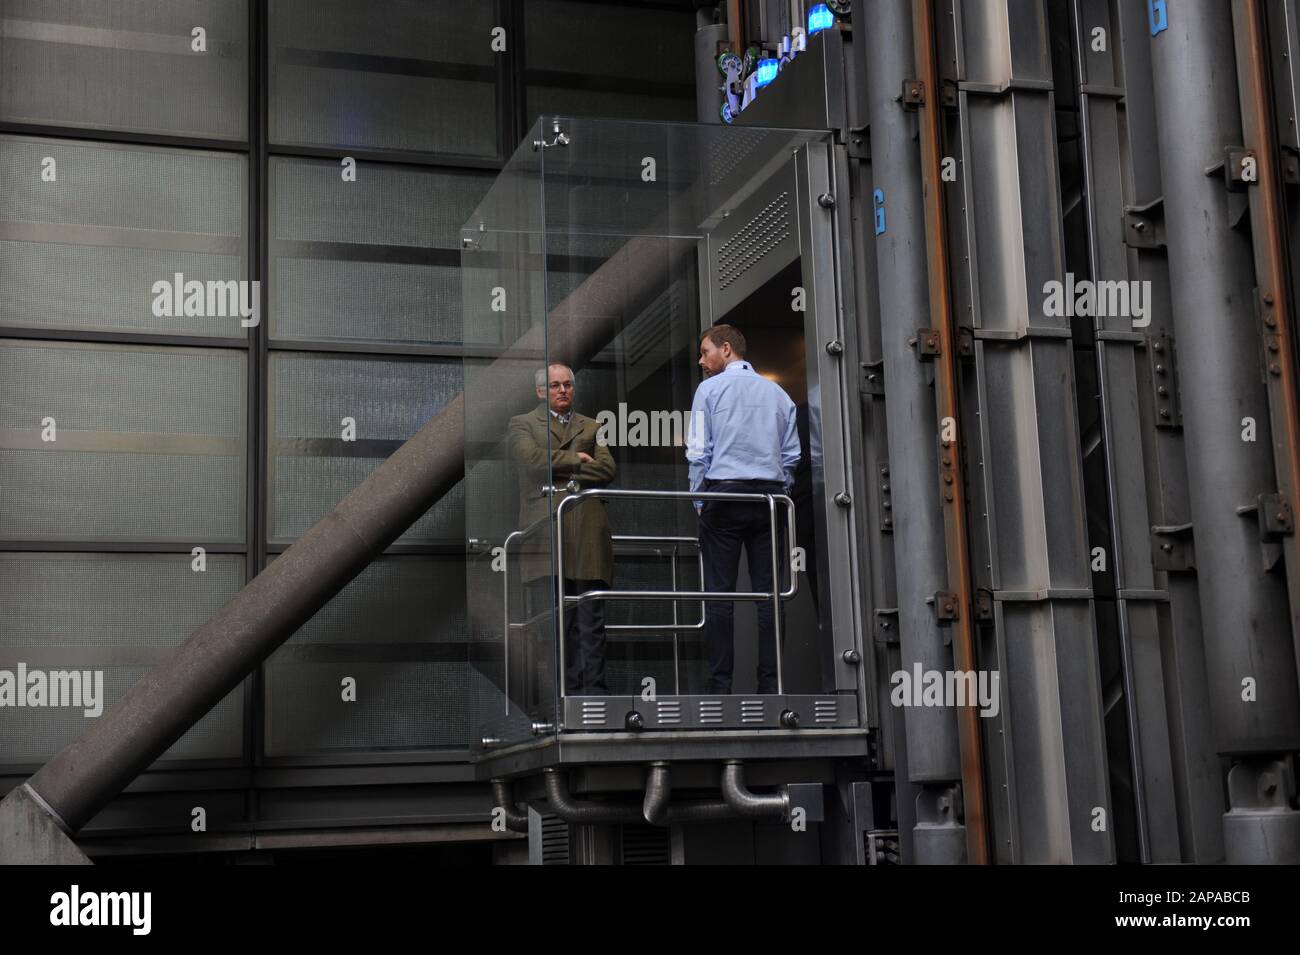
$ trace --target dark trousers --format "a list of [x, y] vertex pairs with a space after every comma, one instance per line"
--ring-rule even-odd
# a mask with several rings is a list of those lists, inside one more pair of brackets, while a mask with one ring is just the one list
[[[605, 679], [605, 644], [604, 601], [596, 600], [567, 606], [565, 610], [565, 692], [569, 695], [608, 695]], [[554, 583], [550, 578], [528, 582], [532, 606], [530, 615], [555, 604]], [[564, 592], [571, 596], [588, 590], [609, 589], [609, 584], [605, 581], [572, 579], [566, 578]]]
[[[763, 502], [706, 501], [700, 513], [700, 545], [704, 571], [704, 590], [711, 592], [736, 591], [741, 549], [746, 551], [751, 591], [769, 591], [773, 589], [770, 514]], [[706, 689], [709, 693], [731, 693], [734, 662], [734, 604], [730, 601], [706, 601], [704, 639], [710, 674]], [[770, 694], [777, 692], [776, 666], [777, 652], [772, 601], [762, 601], [757, 606], [758, 644], [757, 693]], [[750, 493], [783, 493], [781, 482], [725, 481], [705, 483], [703, 490]], [[784, 567], [784, 513], [778, 509], [778, 568]]]

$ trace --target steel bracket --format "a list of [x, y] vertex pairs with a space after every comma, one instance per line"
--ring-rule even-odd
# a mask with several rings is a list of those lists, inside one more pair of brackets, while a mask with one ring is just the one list
[[860, 127], [849, 128], [847, 141], [845, 144], [849, 158], [861, 160], [870, 160], [871, 156], [869, 129], [869, 125], [865, 124]]
[[1257, 512], [1261, 541], [1271, 541], [1294, 534], [1294, 520], [1291, 503], [1279, 494], [1260, 494], [1257, 499]]
[[1195, 568], [1195, 560], [1192, 531], [1193, 527], [1191, 523], [1176, 525], [1152, 526], [1152, 563], [1155, 570], [1178, 572], [1187, 571]]
[[902, 83], [901, 102], [904, 108], [910, 110], [915, 110], [926, 103], [925, 86], [923, 81], [916, 79], [907, 79]]
[[1232, 191], [1244, 191], [1258, 182], [1258, 159], [1255, 150], [1242, 146], [1230, 146], [1225, 148], [1225, 160], [1223, 165], [1226, 188]]
[[941, 354], [940, 338], [937, 330], [930, 328], [919, 328], [913, 338], [909, 339], [909, 345], [914, 347], [917, 359], [923, 361], [928, 361]]
[[900, 643], [899, 628], [899, 617], [898, 608], [877, 608], [874, 613], [875, 625], [875, 638], [876, 642], [889, 645], [896, 645]]
[[960, 615], [958, 597], [954, 592], [937, 591], [932, 599], [937, 620], [941, 622], [950, 622], [958, 620]]
[[994, 623], [994, 600], [992, 591], [987, 588], [977, 588], [975, 592], [975, 599], [974, 614], [976, 622], [980, 624]]
[[861, 376], [860, 383], [860, 394], [872, 396], [884, 396], [885, 390], [883, 378], [884, 376], [883, 359], [877, 361], [860, 363]]
[[1131, 248], [1152, 250], [1164, 248], [1166, 243], [1163, 216], [1163, 196], [1141, 206], [1126, 206], [1123, 215], [1123, 229], [1124, 243]]

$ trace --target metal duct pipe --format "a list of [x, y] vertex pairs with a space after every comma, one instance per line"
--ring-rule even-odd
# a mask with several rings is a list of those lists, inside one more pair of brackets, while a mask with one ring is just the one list
[[[953, 656], [931, 605], [934, 593], [948, 589], [943, 512], [937, 487], [939, 471], [937, 444], [933, 437], [936, 418], [934, 390], [927, 379], [927, 366], [918, 361], [909, 344], [928, 309], [925, 220], [915, 141], [917, 120], [898, 101], [903, 82], [916, 76], [909, 0], [882, 0], [873, 7], [870, 27], [863, 36], [871, 144], [871, 176], [882, 221], [875, 226], [874, 252], [876, 256], [889, 456], [889, 475], [899, 623], [900, 669], [910, 674], [915, 663], [925, 671], [949, 671]], [[907, 780], [946, 791], [950, 782], [962, 778], [956, 714], [948, 707], [906, 707], [900, 713], [905, 726]], [[875, 209], [863, 209], [862, 220], [871, 222]]]
[[1251, 249], [1235, 227], [1245, 203], [1235, 209], [1218, 166], [1226, 161], [1228, 147], [1243, 145], [1230, 7], [1214, 0], [1197, 0], [1170, 7], [1167, 27], [1151, 38], [1153, 81], [1175, 322], [1177, 367], [1185, 435], [1196, 559], [1199, 575], [1212, 720], [1220, 754], [1247, 758], [1231, 771], [1224, 831], [1228, 861], [1279, 862], [1278, 851], [1293, 852], [1298, 840], [1258, 838], [1254, 819], [1269, 756], [1300, 748], [1300, 710], [1284, 580], [1271, 571], [1253, 506], [1276, 486], [1272, 450], [1266, 440], [1242, 440], [1252, 418], [1258, 433], [1268, 434], [1268, 398], [1262, 380]]
[[[1259, 184], [1251, 191], [1251, 226], [1254, 239], [1257, 279], [1267, 358], [1267, 379], [1279, 500], [1294, 514], [1300, 489], [1300, 387], [1295, 352], [1293, 299], [1287, 271], [1286, 228], [1277, 142], [1273, 126], [1274, 111], [1268, 74], [1268, 49], [1262, 4], [1257, 0], [1240, 0], [1233, 4], [1245, 142], [1255, 148]], [[1294, 532], [1282, 536], [1294, 656], [1300, 676], [1300, 544]]]
[[[1267, 440], [1243, 440], [1244, 419], [1253, 417], [1258, 433], [1268, 434], [1268, 402], [1261, 376], [1259, 337], [1256, 328], [1251, 249], [1238, 231], [1222, 173], [1206, 171], [1224, 162], [1228, 146], [1241, 146], [1242, 133], [1237, 96], [1230, 7], [1213, 0], [1196, 0], [1169, 9], [1169, 27], [1151, 39], [1157, 126], [1176, 332], [1176, 357], [1186, 444], [1196, 556], [1204, 618], [1211, 709], [1220, 753], [1230, 755], [1287, 751], [1300, 747], [1300, 702], [1293, 663], [1284, 583], [1265, 568], [1257, 519], [1252, 508], [1259, 495], [1274, 488], [1273, 456]], [[1243, 699], [1243, 680], [1253, 680], [1254, 699]]]
[[494, 803], [494, 807], [504, 810], [507, 829], [516, 832], [528, 832], [528, 816], [526, 810], [521, 810], [515, 802], [510, 785], [504, 779], [492, 779], [491, 784]]
[[740, 817], [756, 820], [783, 820], [789, 818], [790, 802], [788, 790], [783, 786], [776, 794], [760, 795], [749, 791], [745, 786], [743, 762], [736, 760], [730, 760], [725, 763], [722, 776], [722, 791], [724, 800]]
[[[961, 426], [958, 404], [957, 344], [954, 326], [941, 171], [939, 107], [940, 89], [934, 18], [931, 0], [912, 0], [912, 26], [916, 71], [923, 99], [918, 110], [919, 134], [928, 289], [928, 306], [915, 315], [929, 315], [939, 353], [936, 357], [934, 378], [935, 410], [929, 426], [941, 432], [945, 420]], [[974, 608], [964, 494], [966, 485], [960, 440], [942, 441], [940, 470], [946, 483], [942, 506], [947, 583], [956, 600], [956, 619], [951, 622], [953, 666], [958, 671], [975, 672]], [[973, 864], [988, 864], [989, 858], [985, 802], [982, 746], [976, 706], [967, 705], [956, 708], [967, 844], [967, 860]]]
[[[461, 393], [159, 665], [139, 680], [117, 703], [28, 780], [27, 785], [65, 832], [74, 833], [169, 747], [462, 478], [466, 397]], [[550, 313], [551, 357], [580, 367], [617, 333], [621, 316], [641, 311], [695, 255], [695, 243], [640, 237], [630, 241]], [[505, 431], [509, 416], [532, 406], [532, 394], [526, 388], [518, 397], [470, 393], [477, 429]], [[547, 354], [546, 330], [537, 325], [497, 358], [503, 367], [522, 368]]]
[[646, 821], [654, 825], [660, 825], [664, 823], [671, 794], [670, 770], [668, 763], [656, 762], [651, 764], [648, 775], [643, 803], [643, 815]]
[[646, 789], [642, 806], [644, 820], [654, 825], [693, 824], [736, 820], [739, 816], [738, 812], [724, 800], [687, 800], [671, 803], [671, 772], [669, 763], [657, 762], [651, 765], [647, 778]]
[[554, 813], [566, 822], [577, 824], [634, 824], [644, 821], [641, 812], [637, 807], [626, 804], [605, 804], [575, 799], [569, 792], [563, 770], [551, 768], [543, 771], [548, 804]]

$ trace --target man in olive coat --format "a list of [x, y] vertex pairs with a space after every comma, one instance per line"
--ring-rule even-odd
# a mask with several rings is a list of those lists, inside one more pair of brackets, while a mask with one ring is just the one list
[[[520, 494], [519, 528], [527, 528], [551, 514], [570, 492], [565, 486], [575, 481], [579, 490], [605, 486], [613, 480], [617, 467], [608, 448], [597, 442], [598, 421], [574, 412], [574, 372], [563, 364], [553, 364], [535, 375], [536, 394], [542, 403], [534, 411], [513, 417], [508, 427], [511, 455], [519, 466]], [[587, 499], [565, 510], [563, 566], [565, 594], [572, 595], [588, 590], [608, 589], [613, 578], [613, 548], [605, 500]], [[605, 639], [603, 601], [590, 601], [565, 607], [565, 686], [567, 695], [606, 695], [604, 670]], [[554, 531], [543, 524], [526, 538], [521, 549], [522, 578], [538, 608], [552, 607], [555, 601], [551, 543]]]

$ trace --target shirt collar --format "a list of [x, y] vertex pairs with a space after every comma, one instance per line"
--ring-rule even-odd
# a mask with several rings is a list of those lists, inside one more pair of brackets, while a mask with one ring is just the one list
[[548, 409], [550, 415], [563, 424], [567, 425], [573, 412], [563, 416], [552, 410]]
[[739, 359], [726, 365], [723, 370], [725, 374], [734, 370], [753, 372], [753, 367], [747, 360]]

